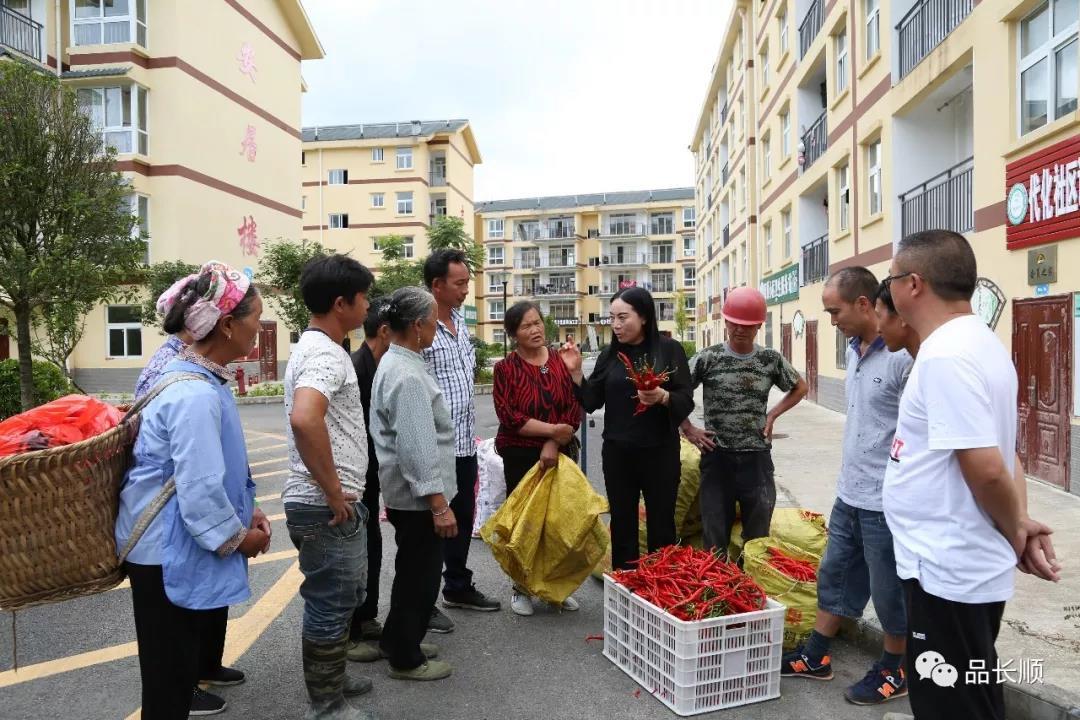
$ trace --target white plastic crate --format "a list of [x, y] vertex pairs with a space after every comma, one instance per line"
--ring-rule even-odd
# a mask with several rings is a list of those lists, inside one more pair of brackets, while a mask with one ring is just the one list
[[677, 714], [685, 716], [738, 706], [779, 697], [780, 674], [785, 606], [769, 598], [764, 610], [698, 621], [683, 621], [644, 600], [605, 574], [604, 579], [605, 624], [604, 629], [604, 655]]

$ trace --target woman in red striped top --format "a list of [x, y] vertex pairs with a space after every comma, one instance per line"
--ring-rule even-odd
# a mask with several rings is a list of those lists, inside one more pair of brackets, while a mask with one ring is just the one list
[[[504, 317], [504, 330], [515, 343], [515, 350], [494, 366], [493, 401], [500, 423], [495, 442], [496, 451], [502, 456], [508, 496], [513, 491], [531, 468], [538, 463], [545, 469], [555, 465], [560, 451], [576, 462], [579, 444], [575, 433], [581, 421], [582, 409], [575, 395], [573, 380], [563, 361], [546, 347], [544, 321], [539, 307], [535, 302], [521, 301], [508, 309]], [[510, 606], [518, 614], [531, 615], [533, 611], [530, 597], [515, 587]], [[572, 597], [563, 603], [563, 610], [576, 610], [578, 606]]]

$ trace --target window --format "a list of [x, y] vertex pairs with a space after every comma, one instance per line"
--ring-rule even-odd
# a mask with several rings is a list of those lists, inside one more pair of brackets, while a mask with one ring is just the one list
[[414, 249], [414, 238], [411, 236], [407, 236], [403, 238], [402, 250], [404, 258], [409, 259], [413, 258], [415, 256]]
[[695, 295], [691, 293], [684, 296], [684, 308], [687, 312], [692, 313], [695, 309]]
[[373, 238], [373, 252], [382, 252], [382, 244], [381, 246], [382, 237], [377, 236]]
[[685, 330], [685, 339], [691, 343], [695, 342], [695, 326], [689, 323]]
[[674, 320], [674, 304], [668, 300], [656, 300], [655, 303], [657, 319], [661, 321], [670, 321]]
[[650, 274], [650, 279], [653, 286], [653, 292], [673, 292], [675, 288], [674, 275], [674, 271], [670, 270], [660, 270], [662, 271], [653, 270]]
[[[696, 268], [692, 265], [687, 265], [683, 267], [683, 286], [688, 289], [694, 288], [696, 284]], [[688, 300], [692, 300], [692, 298], [688, 298]]]
[[781, 139], [781, 146], [782, 158], [786, 158], [790, 156], [791, 152], [791, 126], [790, 113], [786, 111], [780, 115]]
[[349, 224], [348, 219], [348, 213], [340, 213], [338, 214], [329, 214], [329, 229], [347, 229]]
[[674, 233], [674, 215], [671, 211], [664, 213], [653, 213], [651, 216], [651, 234], [662, 235], [669, 235]]
[[487, 255], [488, 265], [499, 266], [504, 265], [504, 246], [492, 246], [487, 248]]
[[301, 209], [302, 211], [306, 210], [306, 196], [302, 196], [301, 199]]
[[487, 239], [504, 239], [504, 219], [500, 218], [496, 219], [489, 219], [487, 222]]
[[509, 279], [504, 273], [490, 273], [488, 276], [488, 291], [493, 293], [502, 291], [502, 284]]
[[694, 207], [685, 207], [682, 212], [683, 228], [691, 228], [695, 227], [696, 221], [696, 212]]
[[72, 20], [72, 36], [76, 46], [109, 44], [134, 42], [143, 47], [147, 47], [146, 8], [146, 0], [72, 0], [70, 8]]
[[847, 231], [849, 227], [849, 169], [847, 165], [843, 165], [837, 169], [837, 187], [839, 226], [840, 231]]
[[768, 51], [766, 50], [760, 54], [761, 70], [761, 76], [763, 89], [769, 86], [769, 58]]
[[765, 225], [763, 230], [764, 236], [764, 264], [766, 268], [772, 267], [772, 230], [771, 223]]
[[1020, 22], [1020, 58], [1018, 72], [1020, 91], [1020, 134], [1028, 133], [1073, 111], [1077, 108], [1078, 0], [1048, 0]]
[[739, 186], [741, 190], [740, 197], [740, 208], [745, 210], [747, 201], [747, 190], [746, 173], [745, 168], [740, 170], [739, 181]]
[[348, 184], [348, 171], [345, 169], [335, 169], [329, 171], [328, 184], [331, 185], [341, 185]]
[[783, 248], [785, 260], [791, 257], [792, 253], [791, 210], [786, 208], [781, 214], [781, 222], [783, 237]]
[[377, 193], [371, 193], [371, 208], [383, 208], [385, 205], [385, 193], [379, 192]]
[[122, 305], [115, 305], [106, 307], [107, 315], [107, 349], [109, 357], [120, 358], [136, 358], [142, 356], [142, 326], [140, 320], [140, 310], [138, 306]]
[[411, 215], [413, 212], [413, 191], [408, 191], [404, 192], [396, 192], [397, 202], [397, 215]]
[[674, 244], [669, 241], [665, 242], [656, 242], [651, 244], [650, 251], [650, 263], [661, 264], [671, 263], [675, 261], [674, 252]]
[[396, 169], [400, 170], [413, 169], [413, 155], [412, 148], [404, 147], [400, 147], [396, 149]]
[[880, 0], [865, 0], [866, 50], [866, 56], [867, 60], [873, 57], [879, 51], [880, 45], [880, 11], [879, 13]]
[[835, 364], [837, 369], [846, 369], [847, 365], [847, 357], [848, 341], [838, 326], [835, 331]]
[[132, 214], [138, 218], [137, 224], [132, 230], [133, 237], [141, 239], [144, 243], [144, 252], [142, 263], [148, 265], [150, 262], [150, 246], [149, 241], [150, 235], [149, 212], [149, 199], [147, 195], [135, 194], [131, 196], [132, 209], [131, 210]]
[[505, 306], [502, 300], [497, 301], [488, 301], [488, 319], [491, 320], [501, 321], [504, 317], [504, 312]]
[[384, 148], [380, 147], [373, 147], [371, 150], [371, 161], [374, 163], [380, 163], [384, 162]]
[[848, 62], [848, 47], [846, 30], [835, 36], [836, 66], [835, 89], [834, 98], [844, 92], [848, 86], [849, 77]]
[[770, 138], [767, 136], [762, 139], [761, 147], [762, 159], [762, 167], [763, 181], [768, 181], [771, 175], [771, 145]]
[[881, 143], [880, 138], [869, 145], [867, 151], [868, 185], [869, 210], [870, 216], [880, 213], [882, 209], [882, 179], [881, 156]]
[[505, 343], [505, 330], [500, 328], [493, 331], [493, 342], [497, 344], [501, 344]]
[[782, 55], [788, 51], [788, 25], [786, 11], [782, 11], [777, 17], [777, 21], [779, 29], [779, 39], [780, 53]]
[[148, 154], [147, 109], [147, 91], [139, 85], [127, 85], [114, 87], [81, 88], [77, 89], [77, 101], [80, 108], [90, 119], [93, 126], [101, 132], [104, 145], [115, 148], [118, 154], [137, 152], [144, 155]]
[[302, 150], [301, 155], [301, 164], [302, 166], [306, 166], [306, 152]]
[[683, 238], [683, 257], [694, 257], [696, 253], [696, 248], [695, 237], [692, 235], [685, 235]]

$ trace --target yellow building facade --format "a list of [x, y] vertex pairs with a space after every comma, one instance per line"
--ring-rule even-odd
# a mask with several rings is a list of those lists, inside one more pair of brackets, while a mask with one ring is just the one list
[[[536, 300], [546, 316], [551, 316], [563, 335], [572, 333], [577, 341], [592, 349], [611, 342], [609, 313], [610, 297], [622, 287], [643, 286], [655, 296], [660, 331], [688, 341], [696, 339], [692, 319], [696, 277], [696, 216], [693, 187], [669, 189], [556, 196], [481, 202], [477, 204], [475, 235], [486, 247], [485, 265], [476, 285], [480, 337], [487, 342], [504, 342], [503, 316], [507, 307], [520, 300]], [[682, 298], [691, 320], [681, 338], [675, 331], [676, 303]]]
[[343, 253], [348, 253], [377, 272], [381, 261], [379, 239], [393, 234], [406, 238], [405, 257], [421, 259], [429, 253], [427, 231], [440, 215], [462, 218], [467, 232], [472, 232], [474, 221], [473, 180], [474, 166], [482, 161], [469, 121], [453, 120], [395, 122], [307, 128], [303, 129], [302, 179], [303, 237]]
[[[301, 237], [301, 62], [322, 57], [323, 51], [299, 0], [189, 2], [185, 0], [6, 0], [0, 8], [0, 48], [13, 57], [33, 59], [55, 72], [59, 58], [61, 79], [76, 92], [80, 105], [118, 153], [117, 165], [132, 186], [132, 208], [149, 240], [147, 261], [181, 260], [195, 264], [214, 258], [255, 273], [262, 246], [271, 239]], [[127, 391], [164, 338], [154, 328], [140, 325], [129, 306], [98, 307], [87, 319], [85, 335], [71, 358], [77, 382], [88, 391]], [[272, 379], [288, 354], [288, 335], [267, 307], [264, 326], [248, 372]]]
[[[696, 160], [701, 282], [697, 296], [699, 332], [714, 344], [724, 337], [719, 313], [726, 289], [743, 284], [760, 286], [769, 301], [769, 319], [758, 341], [781, 349], [808, 378], [813, 400], [843, 411], [844, 343], [821, 306], [821, 291], [828, 274], [846, 266], [862, 264], [883, 278], [898, 240], [911, 232], [940, 227], [965, 233], [976, 251], [980, 278], [973, 306], [1012, 351], [1020, 379], [1018, 450], [1030, 475], [1080, 494], [1080, 278], [1080, 119], [1077, 110], [1080, 59], [1077, 3], [1066, 0], [745, 0], [734, 5], [691, 145]], [[749, 157], [747, 246], [716, 230], [742, 221], [730, 211], [734, 180], [720, 171], [725, 158]], [[749, 108], [752, 117], [745, 139], [739, 140], [735, 107]], [[728, 259], [742, 251], [749, 255], [749, 273], [738, 274], [732, 269], [748, 261]]]

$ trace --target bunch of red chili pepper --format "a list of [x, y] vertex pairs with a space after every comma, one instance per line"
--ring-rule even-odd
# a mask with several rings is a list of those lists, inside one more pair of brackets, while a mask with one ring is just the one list
[[764, 591], [736, 565], [725, 561], [710, 552], [675, 545], [665, 547], [640, 559], [636, 569], [613, 572], [614, 579], [644, 599], [682, 620], [699, 620], [759, 610], [765, 607], [766, 599]]
[[816, 581], [817, 573], [816, 569], [811, 562], [790, 557], [774, 547], [767, 547], [770, 556], [769, 565], [786, 576], [801, 582], [809, 582]]
[[[625, 367], [629, 378], [637, 390], [653, 390], [659, 387], [670, 378], [669, 370], [658, 372], [644, 359], [636, 368], [628, 356], [620, 351], [618, 357]], [[647, 410], [648, 406], [639, 401], [635, 409], [634, 416], [643, 413]]]

